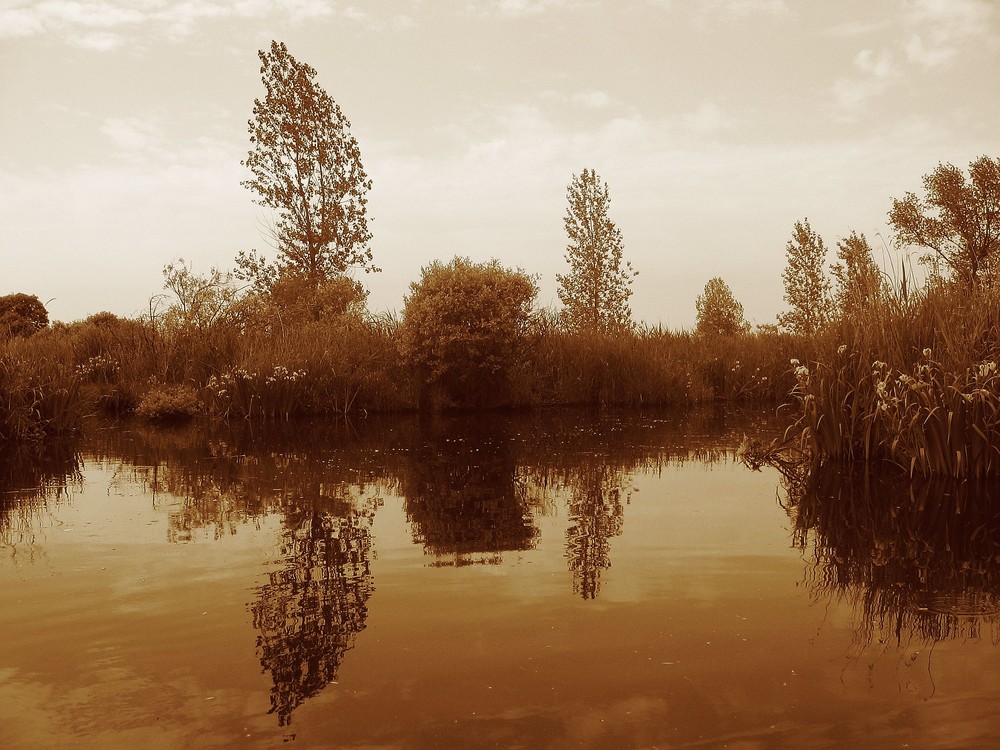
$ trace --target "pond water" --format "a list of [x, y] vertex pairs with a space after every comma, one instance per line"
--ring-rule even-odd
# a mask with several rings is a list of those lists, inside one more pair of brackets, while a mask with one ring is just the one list
[[994, 747], [1000, 728], [1000, 628], [1000, 520], [986, 493], [947, 487], [902, 488], [871, 478], [820, 477], [807, 488], [791, 484], [772, 469], [750, 472], [733, 455], [743, 434], [770, 436], [780, 429], [772, 414], [708, 411], [644, 414], [549, 412], [528, 415], [372, 418], [353, 424], [236, 425], [211, 429], [158, 430], [129, 426], [96, 427], [76, 446], [39, 460], [7, 462], [0, 473], [0, 748], [177, 748], [183, 747], [562, 748]]

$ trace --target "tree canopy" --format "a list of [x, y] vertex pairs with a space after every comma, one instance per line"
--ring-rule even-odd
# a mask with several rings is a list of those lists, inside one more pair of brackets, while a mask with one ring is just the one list
[[17, 293], [0, 297], [0, 340], [8, 338], [29, 336], [47, 327], [49, 323], [48, 313], [44, 305], [37, 296], [20, 293]]
[[970, 164], [968, 180], [961, 169], [951, 164], [939, 164], [933, 172], [923, 178], [925, 194], [922, 198], [909, 191], [902, 199], [894, 199], [889, 218], [899, 244], [917, 246], [930, 251], [930, 258], [943, 264], [962, 285], [971, 288], [996, 279], [1000, 249], [1000, 160], [982, 156]]
[[873, 258], [872, 250], [864, 235], [853, 231], [848, 238], [837, 241], [837, 261], [831, 268], [836, 284], [834, 294], [834, 301], [838, 316], [846, 318], [853, 318], [879, 300], [886, 294], [887, 286], [885, 277]]
[[238, 255], [239, 276], [255, 283], [259, 289], [268, 289], [281, 274], [293, 273], [306, 277], [314, 286], [357, 267], [374, 272], [367, 215], [367, 194], [372, 186], [362, 164], [359, 146], [340, 107], [316, 81], [314, 68], [293, 58], [285, 44], [273, 40], [269, 51], [260, 50], [261, 78], [266, 90], [264, 100], [256, 99], [249, 127], [251, 148], [243, 163], [254, 175], [242, 184], [256, 194], [256, 202], [277, 212], [271, 235], [278, 254], [275, 264], [270, 264], [254, 251]]
[[632, 328], [633, 322], [628, 301], [632, 293], [631, 284], [637, 274], [628, 261], [623, 260], [623, 241], [621, 232], [608, 215], [610, 200], [608, 185], [593, 170], [585, 168], [579, 176], [574, 175], [567, 189], [568, 205], [564, 222], [569, 241], [565, 258], [570, 266], [569, 274], [557, 275], [558, 295], [564, 306], [562, 313], [564, 323], [570, 330], [605, 332]]
[[748, 332], [750, 327], [744, 316], [744, 308], [734, 297], [730, 288], [722, 278], [716, 277], [707, 281], [703, 293], [696, 298], [696, 330], [699, 334], [710, 335], [736, 335]]
[[522, 271], [504, 268], [496, 261], [478, 264], [464, 258], [457, 257], [447, 264], [436, 261], [423, 268], [420, 281], [411, 283], [411, 291], [405, 300], [402, 331], [402, 348], [407, 359], [420, 370], [426, 383], [443, 386], [446, 393], [458, 403], [481, 404], [496, 400], [503, 390], [507, 373], [521, 355], [537, 287], [533, 278]]
[[810, 226], [808, 219], [795, 223], [792, 239], [786, 245], [786, 266], [783, 272], [784, 298], [791, 308], [778, 316], [779, 324], [789, 332], [806, 335], [814, 335], [830, 322], [833, 310], [831, 286], [824, 269], [827, 251], [822, 239]]

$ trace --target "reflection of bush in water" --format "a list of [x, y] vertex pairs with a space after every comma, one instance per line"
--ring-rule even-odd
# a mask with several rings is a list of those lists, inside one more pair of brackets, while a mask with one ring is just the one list
[[998, 488], [969, 482], [908, 482], [897, 478], [847, 475], [824, 470], [788, 487], [788, 510], [793, 519], [793, 543], [814, 556], [809, 582], [816, 595], [846, 597], [854, 603], [860, 637], [865, 644], [877, 637], [902, 642], [912, 636], [933, 641], [964, 637], [980, 637], [986, 627], [996, 641], [1000, 611], [1000, 510], [989, 495]]
[[81, 486], [83, 481], [75, 444], [57, 442], [48, 444], [43, 453], [14, 451], [0, 453], [0, 547], [8, 548], [13, 556], [25, 551], [32, 552], [37, 530], [43, 526], [51, 511], [51, 506], [59, 504], [71, 496], [73, 489]]
[[439, 558], [454, 556], [451, 561], [438, 560], [434, 565], [498, 564], [504, 552], [532, 549], [537, 535], [527, 486], [519, 474], [510, 424], [504, 421], [467, 419], [463, 420], [436, 420], [421, 425], [420, 439], [398, 464], [399, 492], [403, 498], [406, 515], [412, 526], [414, 542], [424, 545], [426, 552]]

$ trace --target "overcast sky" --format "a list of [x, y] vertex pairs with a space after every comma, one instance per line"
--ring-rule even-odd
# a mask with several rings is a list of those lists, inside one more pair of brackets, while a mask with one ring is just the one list
[[0, 294], [28, 292], [47, 302], [52, 319], [74, 320], [104, 309], [127, 316], [142, 312], [162, 287], [162, 266], [180, 256], [200, 271], [231, 268], [240, 249], [270, 250], [261, 233], [270, 216], [241, 185], [252, 101], [263, 93], [256, 52], [276, 38], [318, 71], [318, 80], [348, 116], [374, 186], [370, 196], [374, 259], [384, 272], [363, 276], [373, 310], [398, 310], [423, 264], [459, 255], [499, 261], [539, 275], [541, 305], [557, 305], [555, 274], [564, 272], [566, 185], [585, 167], [595, 169], [611, 188], [611, 216], [623, 233], [627, 257], [638, 272], [631, 303], [637, 319], [674, 328], [693, 325], [695, 299], [710, 277], [723, 276], [753, 322], [768, 323], [781, 311], [784, 249], [796, 221], [807, 217], [829, 246], [856, 229], [880, 251], [893, 240], [885, 218], [892, 198], [921, 189], [921, 177], [943, 161], [966, 168], [978, 155], [1000, 156], [1000, 3], [989, 0], [358, 0], [352, 3], [333, 0], [0, 0]]

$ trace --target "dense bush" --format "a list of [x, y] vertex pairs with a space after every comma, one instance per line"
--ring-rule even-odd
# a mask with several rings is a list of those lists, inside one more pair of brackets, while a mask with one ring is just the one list
[[436, 390], [457, 405], [492, 405], [510, 401], [510, 375], [522, 358], [533, 304], [537, 291], [534, 279], [522, 271], [506, 269], [496, 261], [479, 264], [457, 257], [447, 264], [435, 262], [424, 268], [420, 280], [411, 284], [411, 291], [405, 302], [402, 330], [402, 349], [407, 361], [413, 365], [425, 387], [425, 403]]
[[44, 305], [37, 296], [17, 293], [0, 297], [0, 340], [9, 338], [29, 336], [47, 327], [49, 323], [48, 313]]

